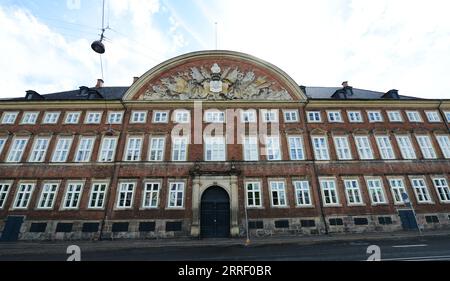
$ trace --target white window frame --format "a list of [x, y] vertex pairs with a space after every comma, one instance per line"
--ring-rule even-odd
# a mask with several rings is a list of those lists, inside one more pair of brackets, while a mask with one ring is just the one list
[[[379, 205], [384, 205], [388, 204], [387, 198], [386, 195], [384, 188], [383, 182], [381, 178], [366, 178], [366, 183], [371, 203], [372, 206]], [[380, 184], [379, 186], [370, 184], [377, 182]]]
[[388, 118], [390, 123], [399, 122], [403, 122], [403, 118], [400, 111], [396, 110], [392, 110], [394, 111], [387, 111]]
[[[185, 196], [186, 190], [185, 182], [180, 182], [172, 181], [170, 182], [169, 183], [169, 189], [167, 207], [169, 209], [184, 209], [185, 201]], [[181, 201], [182, 205], [181, 206], [177, 204], [180, 195], [181, 193]]]
[[360, 111], [347, 111], [347, 115], [350, 123], [363, 123], [363, 119], [362, 112]]
[[206, 110], [204, 114], [204, 122], [207, 123], [216, 123], [218, 124], [225, 123], [226, 118], [225, 113], [224, 111], [216, 110]]
[[[142, 136], [128, 136], [126, 144], [126, 148], [124, 152], [124, 156], [123, 161], [132, 162], [138, 162], [142, 160], [142, 150], [144, 139]], [[133, 147], [131, 145], [134, 143]]]
[[424, 159], [437, 159], [437, 155], [432, 142], [431, 136], [427, 135], [416, 135], [416, 139]]
[[[160, 162], [164, 161], [165, 154], [166, 138], [167, 137], [161, 136], [151, 136], [150, 139], [149, 143], [149, 147], [148, 160], [152, 162]], [[160, 143], [162, 140], [162, 147], [160, 147]], [[156, 143], [156, 148], [155, 146]]]
[[428, 204], [433, 203], [428, 187], [426, 181], [423, 177], [410, 177], [410, 181], [416, 197], [417, 202], [421, 204]]
[[425, 111], [426, 116], [429, 123], [441, 123], [442, 121], [438, 111]]
[[101, 124], [103, 112], [99, 111], [87, 111], [86, 114], [84, 124], [94, 125], [95, 124]]
[[[72, 146], [73, 142], [73, 136], [71, 137], [58, 137], [56, 143], [52, 156], [51, 162], [54, 163], [62, 163], [67, 162]], [[63, 140], [67, 140], [68, 142], [68, 148], [63, 150], [58, 150], [59, 145], [59, 143]], [[60, 159], [56, 159], [58, 151], [61, 151], [66, 153], [64, 159], [58, 158]]]
[[258, 137], [256, 136], [244, 136], [243, 139], [243, 145], [242, 143], [243, 151], [244, 161], [259, 161], [259, 144]]
[[299, 114], [298, 110], [284, 110], [283, 114], [285, 123], [295, 123], [299, 122]]
[[450, 122], [450, 111], [445, 111], [444, 114], [447, 120], [447, 122]]
[[292, 136], [288, 136], [288, 144], [289, 154], [290, 160], [295, 161], [305, 160], [305, 152], [304, 145], [303, 136], [299, 135], [290, 135]]
[[[321, 113], [320, 111], [307, 111], [307, 119], [309, 123], [320, 123], [322, 122], [322, 118]], [[315, 118], [312, 118], [313, 117]], [[319, 118], [316, 118], [317, 117]]]
[[[79, 141], [78, 139], [78, 144], [76, 152], [74, 156], [74, 162], [81, 163], [87, 163], [91, 161], [93, 151], [95, 144], [96, 138], [94, 137], [84, 136], [80, 136]], [[86, 144], [86, 140], [88, 145], [89, 144], [91, 145], [89, 146], [85, 146]]]
[[374, 159], [374, 155], [370, 138], [370, 136], [366, 136], [356, 135], [355, 137], [354, 135], [355, 142], [357, 149], [359, 157], [362, 160], [372, 160]]
[[280, 136], [266, 136], [266, 141], [265, 145], [266, 151], [266, 157], [267, 161], [278, 161], [282, 160], [282, 153], [281, 149]]
[[[29, 137], [14, 137], [10, 145], [8, 155], [5, 162], [10, 163], [19, 163], [21, 162], [23, 157], [29, 141]], [[19, 144], [15, 142], [23, 142], [23, 146], [17, 147]]]
[[109, 111], [108, 113], [107, 120], [107, 124], [115, 125], [124, 123], [123, 122], [124, 111]]
[[[115, 160], [116, 152], [118, 141], [118, 137], [108, 137], [104, 136], [101, 143], [100, 150], [98, 154], [98, 162], [102, 162], [105, 163], [110, 162], [114, 162]], [[106, 141], [109, 140], [114, 140], [114, 147], [111, 149], [110, 147], [106, 148]], [[111, 160], [105, 159], [103, 157], [104, 155], [107, 156], [111, 154], [112, 155], [111, 158]]]
[[[369, 123], [378, 123], [383, 122], [383, 117], [381, 111], [367, 111], [367, 115], [368, 117]], [[373, 117], [377, 116], [380, 118], [375, 118]]]
[[[136, 182], [130, 181], [120, 181], [118, 185], [117, 197], [116, 202], [116, 209], [121, 210], [132, 209], [134, 204], [134, 198], [136, 186]], [[127, 203], [128, 199], [130, 204], [128, 205]], [[124, 195], [124, 197], [121, 196]]]
[[[83, 192], [84, 186], [84, 182], [82, 181], [68, 181], [66, 185], [66, 188], [63, 202], [61, 208], [63, 210], [78, 210], [82, 199]], [[67, 206], [67, 203], [69, 203], [69, 206]]]
[[348, 178], [343, 180], [347, 202], [348, 206], [361, 206], [365, 205], [363, 199], [359, 182], [359, 180], [355, 178], [355, 179]]
[[4, 181], [0, 182], [0, 210], [2, 210], [4, 209], [7, 202], [10, 191], [12, 188], [12, 182], [10, 181]]
[[0, 156], [2, 153], [4, 148], [7, 141], [7, 138], [3, 137], [0, 137]]
[[[189, 146], [188, 142], [188, 137], [173, 137], [172, 140], [171, 159], [175, 162], [183, 162], [187, 161], [188, 157], [188, 146]], [[177, 151], [178, 153], [178, 158], [175, 158], [175, 155]], [[181, 159], [180, 155], [184, 155], [183, 159], [182, 157]], [[178, 142], [182, 142], [179, 145]], [[184, 145], [184, 150], [182, 150], [182, 149]]]
[[53, 210], [56, 201], [59, 188], [60, 184], [59, 182], [45, 182], [42, 184], [42, 188], [38, 203], [36, 209], [43, 210]]
[[[65, 117], [64, 124], [71, 124], [69, 125], [77, 124], [79, 123], [81, 115], [81, 112], [79, 111], [69, 111], [71, 112], [66, 112]], [[76, 120], [71, 120], [74, 119]]]
[[450, 203], [450, 190], [447, 179], [444, 177], [433, 177], [432, 180], [434, 186], [440, 202], [442, 203], [446, 203], [446, 204]]
[[[44, 117], [42, 120], [42, 124], [51, 125], [52, 125], [58, 124], [60, 118], [61, 112], [45, 112]], [[57, 117], [52, 117], [55, 116]]]
[[[417, 159], [417, 155], [414, 149], [411, 138], [409, 135], [396, 135], [397, 144], [398, 144], [401, 154], [402, 158], [406, 160], [412, 160]], [[405, 143], [399, 140], [403, 139], [407, 140], [406, 143]]]
[[[49, 137], [36, 137], [29, 155], [28, 162], [35, 163], [41, 163], [45, 161], [49, 146], [51, 138]], [[46, 141], [45, 147], [39, 146], [42, 144], [38, 143], [41, 141]]]
[[392, 160], [396, 159], [395, 153], [393, 149], [392, 143], [389, 136], [387, 135], [382, 135], [378, 136], [375, 136], [376, 141], [380, 155], [383, 160]]
[[256, 123], [257, 121], [257, 115], [256, 110], [242, 110], [241, 113], [241, 123]]
[[204, 140], [204, 157], [205, 161], [209, 162], [220, 161], [226, 161], [227, 157], [227, 146], [225, 137], [220, 137], [215, 136], [217, 137], [205, 137]]
[[[164, 111], [153, 111], [153, 114], [152, 123], [159, 124], [164, 124], [169, 122], [169, 115], [170, 111], [166, 111], [168, 110]], [[159, 116], [158, 120], [157, 121], [158, 114]]]
[[[324, 136], [311, 136], [314, 153], [315, 159], [319, 161], [326, 161], [330, 160], [329, 146], [328, 142], [328, 138], [325, 134]], [[324, 140], [324, 147], [321, 142], [320, 143], [316, 143], [316, 140], [320, 140], [322, 139]], [[319, 144], [319, 146], [316, 145]]]
[[406, 111], [406, 114], [409, 122], [414, 123], [419, 123], [423, 122], [422, 116], [421, 115], [419, 111]]
[[[35, 125], [37, 122], [39, 115], [40, 112], [32, 111], [34, 112], [26, 111], [28, 112], [24, 112], [20, 123], [22, 125]], [[31, 121], [30, 119], [31, 117]]]
[[350, 146], [348, 136], [341, 136], [335, 135], [337, 136], [333, 136], [333, 139], [335, 146], [336, 153], [338, 160], [353, 160]]
[[[449, 159], [450, 159], [450, 135], [437, 135], [436, 138], [444, 158]], [[1, 146], [0, 148], [0, 154], [1, 152]]]
[[342, 114], [340, 110], [330, 110], [326, 112], [328, 113], [327, 114], [328, 122], [331, 123], [342, 123], [344, 122], [342, 116]]
[[262, 109], [260, 110], [261, 118], [263, 123], [278, 123], [279, 117], [279, 110], [277, 109]]
[[404, 179], [400, 177], [396, 178], [388, 178], [388, 181], [390, 186], [391, 192], [394, 202], [394, 204], [398, 205], [402, 205], [405, 203], [403, 197], [402, 198], [402, 193], [404, 193], [408, 194], [405, 184]]
[[[144, 181], [143, 187], [142, 204], [142, 208], [145, 209], [159, 209], [160, 199], [161, 181]], [[156, 197], [156, 204], [151, 204], [153, 203], [155, 198], [153, 197]], [[155, 189], [156, 186], [156, 191]]]
[[[93, 210], [103, 210], [105, 207], [109, 185], [109, 182], [105, 181], [93, 181], [91, 184], [90, 194], [89, 196], [88, 207], [86, 208]], [[98, 204], [101, 203], [101, 205]]]
[[190, 123], [191, 119], [191, 115], [189, 110], [176, 110], [172, 112], [173, 116], [173, 122], [176, 123], [182, 124], [186, 124]]
[[312, 199], [312, 195], [310, 186], [309, 181], [305, 180], [294, 180], [293, 183], [295, 191], [295, 196], [296, 206], [299, 207], [311, 207], [313, 206]]
[[[261, 183], [260, 181], [247, 181], [245, 182], [246, 200], [246, 204], [247, 208], [262, 208], [263, 206], [263, 201]], [[249, 204], [250, 197], [249, 194], [253, 194], [252, 195], [253, 204]], [[257, 202], [259, 199], [259, 204], [256, 204], [256, 200]], [[249, 188], [251, 185], [251, 191]]]
[[[271, 206], [273, 208], [281, 208], [288, 207], [287, 198], [286, 188], [286, 184], [284, 181], [274, 180], [270, 180], [269, 183], [270, 192]], [[274, 193], [276, 193], [277, 204], [276, 205], [274, 199], [275, 201]]]
[[[147, 122], [147, 118], [148, 112], [146, 111], [132, 111], [131, 117], [130, 120], [130, 124], [144, 124]], [[143, 120], [139, 119], [143, 116]]]
[[[319, 178], [320, 187], [321, 193], [321, 195], [323, 199], [323, 205], [326, 206], [339, 206], [340, 204], [338, 189], [336, 179], [328, 178]], [[329, 184], [332, 183], [331, 185]]]
[[19, 112], [10, 112], [5, 111], [2, 115], [2, 119], [1, 124], [6, 125], [14, 125], [16, 122]]
[[[36, 184], [37, 183], [27, 182], [19, 182], [17, 186], [16, 194], [13, 205], [12, 210], [26, 210], [30, 204]], [[27, 188], [24, 191], [23, 187]], [[25, 204], [23, 203], [26, 202]]]

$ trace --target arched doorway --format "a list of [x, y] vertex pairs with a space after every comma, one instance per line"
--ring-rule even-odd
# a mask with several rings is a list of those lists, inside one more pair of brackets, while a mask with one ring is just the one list
[[228, 194], [222, 187], [214, 186], [209, 188], [203, 193], [201, 201], [201, 221], [200, 219], [201, 237], [204, 238], [222, 238], [229, 237], [230, 233], [230, 199]]

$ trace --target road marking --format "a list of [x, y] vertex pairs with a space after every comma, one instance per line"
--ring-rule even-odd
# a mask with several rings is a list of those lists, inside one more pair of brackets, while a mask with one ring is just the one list
[[431, 256], [413, 257], [396, 258], [386, 259], [382, 259], [382, 261], [403, 261], [401, 260], [408, 261], [417, 261], [424, 260], [422, 261], [429, 260], [429, 261], [436, 260], [450, 260], [450, 256], [448, 255], [444, 256]]
[[426, 247], [429, 245], [425, 244], [418, 244], [416, 245], [401, 245], [391, 246], [394, 248], [403, 248], [418, 247]]

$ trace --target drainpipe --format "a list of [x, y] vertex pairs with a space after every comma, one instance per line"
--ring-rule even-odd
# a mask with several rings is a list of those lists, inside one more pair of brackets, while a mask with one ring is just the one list
[[325, 234], [328, 235], [329, 233], [327, 222], [323, 207], [323, 200], [321, 194], [321, 189], [320, 184], [317, 177], [317, 169], [316, 165], [317, 165], [315, 157], [314, 150], [311, 139], [311, 137], [309, 134], [309, 130], [307, 126], [307, 117], [306, 108], [309, 103], [309, 100], [306, 100], [306, 102], [303, 106], [303, 110], [304, 114], [303, 115], [304, 123], [303, 127], [305, 132], [307, 136], [306, 138], [309, 146], [311, 148], [313, 173], [314, 173], [313, 178], [314, 181], [319, 190], [318, 191], [319, 205], [321, 216], [325, 229]]
[[442, 99], [438, 101], [441, 103], [439, 103], [438, 110], [441, 117], [443, 121], [446, 126], [447, 129], [450, 133], [450, 127], [448, 121], [441, 108], [443, 101]]

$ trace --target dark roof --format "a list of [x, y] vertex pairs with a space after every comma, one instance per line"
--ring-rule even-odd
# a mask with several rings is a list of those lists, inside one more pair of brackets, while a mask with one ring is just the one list
[[[14, 101], [37, 100], [57, 101], [62, 100], [117, 100], [121, 100], [124, 95], [129, 88], [130, 87], [110, 87], [94, 88], [80, 87], [80, 89], [76, 90], [54, 93], [49, 94], [39, 95], [40, 99], [32, 99], [34, 98], [27, 99], [26, 97], [22, 98], [6, 99], [4, 100]], [[28, 92], [36, 93], [32, 91], [28, 91]]]
[[[306, 94], [308, 98], [315, 99], [332, 99], [334, 94], [339, 90], [344, 89], [341, 87], [305, 87]], [[381, 99], [386, 93], [375, 91], [361, 89], [353, 88], [352, 87], [353, 95], [347, 95], [347, 99], [356, 99], [356, 100], [360, 99], [364, 100]], [[416, 99], [420, 98], [399, 95], [399, 99], [405, 100]]]

